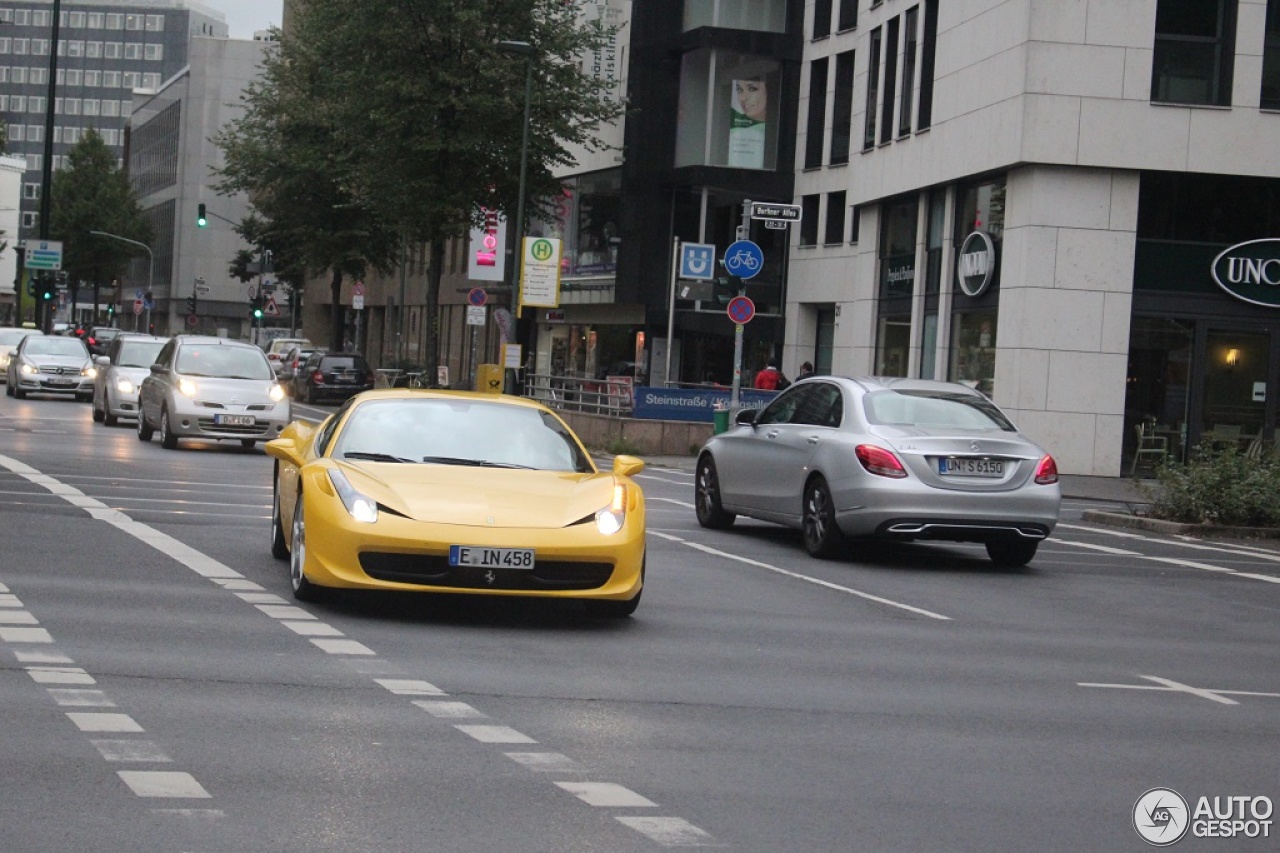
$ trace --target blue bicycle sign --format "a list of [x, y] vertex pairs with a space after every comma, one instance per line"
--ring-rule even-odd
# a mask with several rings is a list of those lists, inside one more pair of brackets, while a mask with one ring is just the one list
[[723, 261], [724, 267], [727, 272], [743, 279], [750, 279], [759, 273], [763, 267], [763, 253], [760, 247], [752, 241], [746, 240], [739, 240], [730, 245], [726, 251]]

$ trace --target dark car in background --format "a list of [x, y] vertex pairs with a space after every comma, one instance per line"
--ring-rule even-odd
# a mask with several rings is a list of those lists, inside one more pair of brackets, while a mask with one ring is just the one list
[[91, 355], [95, 357], [106, 355], [111, 342], [123, 332], [118, 327], [102, 326], [91, 326], [80, 338], [88, 349]]
[[308, 358], [314, 353], [321, 350], [315, 346], [309, 345], [296, 345], [285, 351], [275, 366], [280, 383], [292, 394], [296, 377]]
[[316, 351], [299, 367], [294, 380], [295, 398], [314, 404], [322, 400], [343, 401], [356, 394], [374, 388], [375, 374], [363, 356], [357, 353]]

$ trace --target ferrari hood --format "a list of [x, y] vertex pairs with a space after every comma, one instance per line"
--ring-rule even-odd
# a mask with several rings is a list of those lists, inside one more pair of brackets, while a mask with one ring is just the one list
[[450, 465], [353, 462], [339, 462], [353, 486], [387, 508], [416, 520], [435, 523], [487, 527], [523, 527], [539, 529], [563, 528], [594, 514], [611, 501], [614, 478], [610, 473], [588, 474]]

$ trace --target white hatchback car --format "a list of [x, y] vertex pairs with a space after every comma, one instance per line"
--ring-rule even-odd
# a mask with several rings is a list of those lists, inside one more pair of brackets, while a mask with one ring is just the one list
[[277, 438], [291, 420], [291, 405], [263, 351], [255, 345], [216, 337], [180, 335], [170, 340], [160, 352], [140, 388], [137, 434], [140, 441], [149, 441], [158, 429], [163, 447], [176, 449], [180, 437], [239, 440], [247, 448], [258, 442]]
[[93, 420], [114, 427], [120, 418], [132, 418], [137, 417], [139, 386], [149, 373], [149, 369], [168, 339], [161, 337], [129, 333], [123, 333], [113, 338], [107, 349], [107, 354], [94, 358], [97, 374], [94, 381]]

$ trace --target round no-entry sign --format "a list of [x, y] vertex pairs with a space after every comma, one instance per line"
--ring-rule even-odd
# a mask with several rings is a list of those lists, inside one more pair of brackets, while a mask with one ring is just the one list
[[755, 307], [753, 301], [749, 298], [745, 296], [736, 296], [728, 302], [727, 311], [728, 317], [738, 324], [744, 324], [752, 320], [755, 314]]
[[468, 304], [472, 306], [481, 307], [487, 303], [487, 293], [485, 289], [480, 287], [474, 287], [468, 291]]

